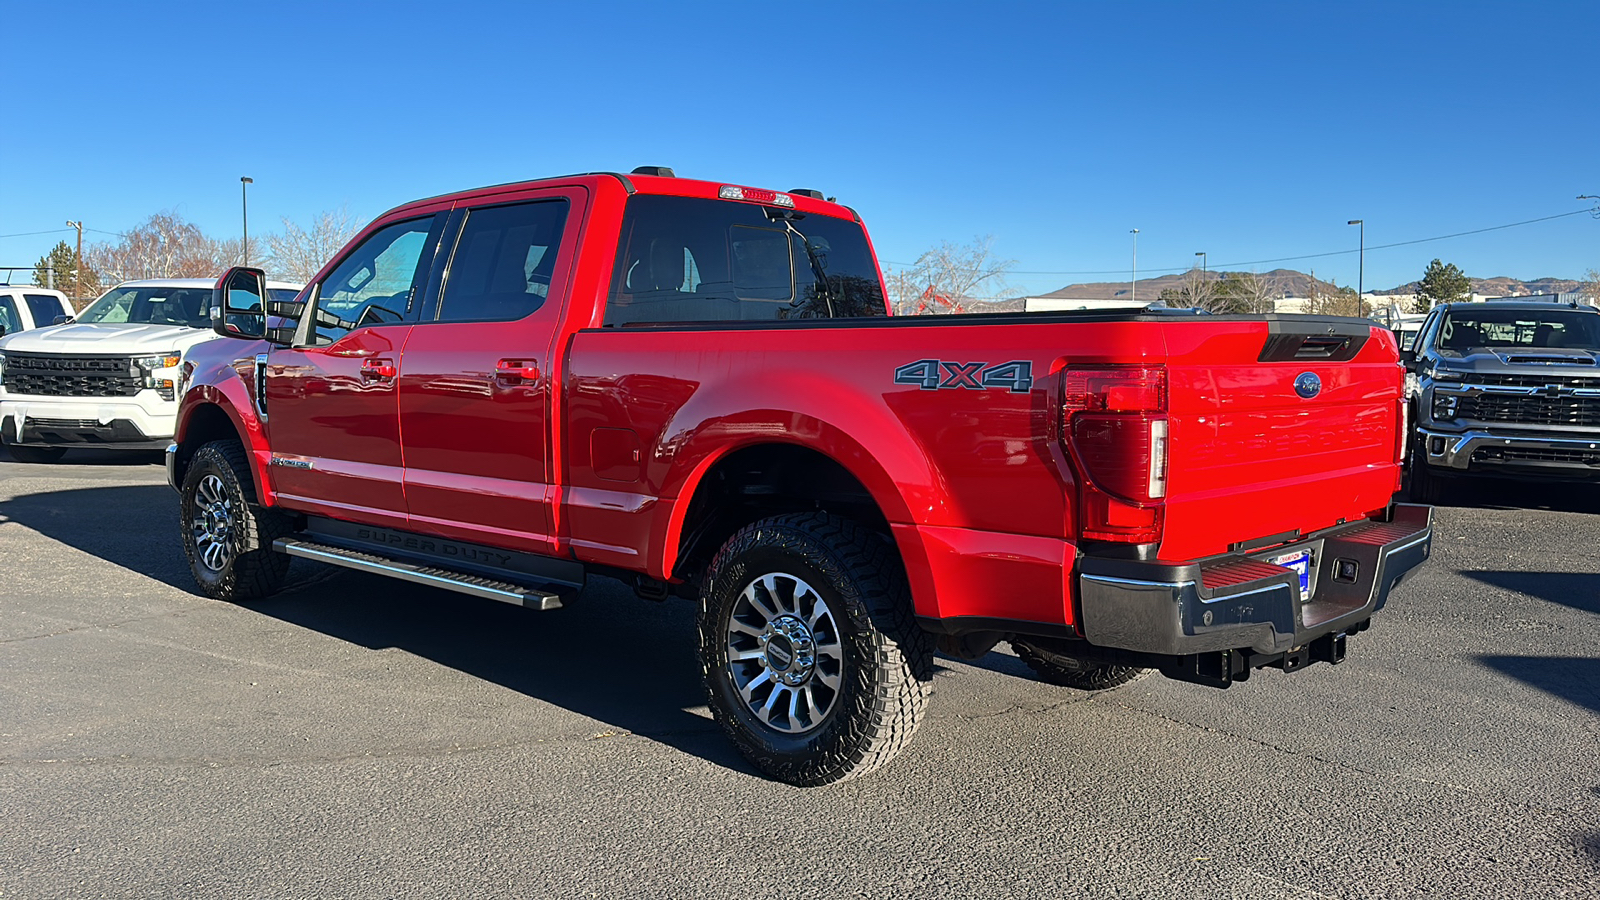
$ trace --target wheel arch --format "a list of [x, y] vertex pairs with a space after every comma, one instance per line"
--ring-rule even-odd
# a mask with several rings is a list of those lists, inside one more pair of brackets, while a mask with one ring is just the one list
[[252, 416], [248, 421], [241, 415], [230, 397], [223, 391], [211, 386], [196, 387], [182, 409], [174, 434], [174, 441], [177, 446], [175, 461], [176, 484], [182, 484], [190, 461], [199, 447], [216, 440], [239, 440], [250, 462], [258, 502], [265, 506], [275, 505], [275, 497], [271, 490], [266, 463], [270, 453], [256, 419]]
[[[670, 513], [662, 543], [663, 570], [673, 578], [693, 581], [725, 541], [741, 528], [759, 519], [784, 513], [821, 510], [850, 519], [895, 541], [890, 523], [910, 518], [905, 502], [892, 479], [854, 442], [844, 439], [853, 453], [829, 453], [815, 446], [791, 440], [753, 441], [725, 447], [703, 458], [685, 480]], [[855, 465], [847, 464], [838, 457], [847, 456]]]

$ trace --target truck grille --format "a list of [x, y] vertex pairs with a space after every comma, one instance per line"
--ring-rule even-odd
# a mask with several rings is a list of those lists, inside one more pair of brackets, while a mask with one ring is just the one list
[[144, 387], [143, 377], [134, 374], [131, 357], [80, 357], [7, 353], [5, 359], [4, 383], [9, 392], [21, 395], [42, 396], [114, 397], [137, 395]]
[[1530, 425], [1600, 427], [1600, 397], [1553, 396], [1541, 394], [1474, 394], [1463, 395], [1458, 402], [1456, 418], [1480, 421]]
[[1536, 374], [1470, 373], [1465, 373], [1464, 378], [1465, 384], [1498, 385], [1541, 388], [1557, 382], [1565, 388], [1590, 389], [1600, 388], [1600, 376], [1586, 377], [1571, 377], [1564, 375], [1554, 378], [1549, 375]]
[[1504, 447], [1484, 447], [1474, 450], [1471, 462], [1540, 462], [1595, 466], [1600, 466], [1600, 451], [1592, 451], [1561, 449]]

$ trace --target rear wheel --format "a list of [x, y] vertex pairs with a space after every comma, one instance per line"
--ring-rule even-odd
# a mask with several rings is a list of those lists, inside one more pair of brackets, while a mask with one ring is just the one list
[[181, 493], [180, 518], [184, 548], [195, 580], [206, 597], [229, 602], [243, 602], [272, 595], [281, 587], [289, 566], [289, 557], [272, 549], [275, 540], [292, 532], [292, 520], [279, 510], [260, 506], [255, 500], [253, 481], [244, 449], [236, 440], [211, 441], [194, 453], [185, 476]]
[[915, 622], [901, 564], [888, 540], [851, 522], [821, 513], [771, 517], [743, 528], [728, 540], [712, 561], [702, 594], [698, 621], [701, 659], [711, 713], [747, 758], [769, 776], [803, 787], [833, 783], [873, 771], [895, 757], [909, 742], [926, 709], [932, 672], [932, 649], [928, 637]]
[[1128, 683], [1147, 673], [1148, 669], [1132, 666], [1096, 663], [1082, 660], [1068, 654], [1023, 640], [1012, 640], [1011, 645], [1018, 656], [1039, 678], [1047, 683], [1084, 690], [1104, 690]]
[[6, 448], [15, 461], [23, 463], [42, 464], [51, 464], [60, 461], [66, 452], [65, 448], [21, 446], [7, 443]]

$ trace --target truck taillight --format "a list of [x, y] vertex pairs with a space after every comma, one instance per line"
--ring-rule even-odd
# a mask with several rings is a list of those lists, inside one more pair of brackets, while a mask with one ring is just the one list
[[1062, 443], [1084, 480], [1080, 531], [1082, 538], [1134, 543], [1151, 543], [1160, 540], [1162, 521], [1161, 502], [1166, 495], [1168, 447], [1167, 392], [1166, 369], [1156, 366], [1070, 368], [1062, 372]]

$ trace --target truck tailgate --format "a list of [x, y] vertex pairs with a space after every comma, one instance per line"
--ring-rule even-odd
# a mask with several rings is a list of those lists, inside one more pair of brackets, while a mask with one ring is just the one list
[[1302, 322], [1275, 320], [1264, 330], [1259, 322], [1177, 321], [1166, 326], [1170, 386], [1168, 491], [1161, 558], [1194, 559], [1227, 552], [1236, 544], [1280, 536], [1282, 540], [1385, 510], [1398, 486], [1397, 443], [1403, 375], [1392, 336], [1383, 328], [1309, 317]]

